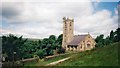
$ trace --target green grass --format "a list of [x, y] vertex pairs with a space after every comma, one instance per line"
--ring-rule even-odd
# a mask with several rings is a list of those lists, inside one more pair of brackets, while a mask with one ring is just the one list
[[64, 58], [71, 56], [72, 52], [71, 54], [67, 54], [58, 56], [45, 61], [42, 59], [43, 60], [39, 60], [39, 62], [29, 62], [25, 63], [24, 67], [25, 66], [43, 66], [55, 61], [57, 61]]
[[76, 53], [71, 56], [72, 58], [68, 60], [56, 65], [57, 66], [118, 66], [118, 43], [114, 43], [114, 44], [106, 46], [101, 48], [97, 48], [93, 50], [89, 51]]

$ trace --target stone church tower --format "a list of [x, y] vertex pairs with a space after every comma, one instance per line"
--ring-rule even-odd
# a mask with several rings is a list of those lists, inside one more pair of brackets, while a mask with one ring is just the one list
[[67, 48], [67, 44], [70, 42], [74, 35], [74, 19], [66, 18], [64, 16], [63, 21], [63, 34], [62, 47], [66, 49]]

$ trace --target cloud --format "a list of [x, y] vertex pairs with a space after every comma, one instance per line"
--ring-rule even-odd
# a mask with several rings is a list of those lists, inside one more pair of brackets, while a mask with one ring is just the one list
[[91, 2], [89, 1], [96, 2], [118, 2], [120, 0], [0, 0], [3, 2]]
[[97, 36], [95, 35], [105, 34], [103, 35], [107, 36], [111, 30], [115, 30], [118, 26], [117, 23], [118, 25], [117, 19], [118, 21], [117, 16], [112, 16], [110, 11], [106, 10], [100, 10], [102, 11], [97, 11], [97, 12], [89, 16], [84, 16], [80, 18], [78, 18], [80, 19], [76, 21], [80, 23], [76, 23], [75, 28], [77, 33], [84, 33], [89, 32], [94, 35], [95, 38]]
[[[3, 2], [1, 6], [3, 7], [1, 7], [2, 9], [2, 16], [6, 18], [15, 17], [20, 14], [21, 10], [20, 12], [21, 8], [20, 10], [21, 6], [20, 8], [21, 4], [20, 6], [21, 3], [15, 3]], [[17, 5], [17, 6], [16, 7], [16, 5]]]
[[[10, 25], [8, 26], [1, 26], [5, 28], [0, 29], [4, 31], [1, 31], [3, 34], [12, 33], [20, 35], [22, 35], [25, 37], [38, 38], [42, 38], [47, 37], [52, 34], [57, 35], [57, 36], [62, 33], [62, 23], [63, 25], [62, 19], [65, 15], [65, 17], [70, 17], [74, 18], [75, 22], [74, 23], [75, 30], [75, 34], [81, 34], [90, 32], [95, 38], [97, 34], [98, 35], [102, 33], [106, 35], [107, 36], [112, 29], [116, 29], [117, 25], [117, 23], [115, 23], [117, 19], [117, 16], [113, 16], [111, 15], [112, 13], [106, 9], [98, 11], [95, 11], [94, 8], [95, 5], [92, 4], [91, 0], [86, 0], [88, 2], [75, 2], [80, 0], [70, 1], [64, 1], [56, 2], [53, 0], [52, 1], [52, 2], [45, 0], [47, 1], [43, 1], [41, 0], [41, 2], [4, 2], [2, 8], [2, 18], [7, 21], [3, 22], [3, 23], [8, 22], [6, 23]], [[99, 4], [98, 2], [97, 4]], [[109, 27], [106, 27], [107, 26]]]

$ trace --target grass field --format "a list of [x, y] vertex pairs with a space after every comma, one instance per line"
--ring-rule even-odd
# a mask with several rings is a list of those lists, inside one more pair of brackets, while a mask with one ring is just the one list
[[73, 54], [71, 59], [70, 59], [66, 61], [56, 65], [57, 66], [118, 66], [118, 43], [114, 43], [114, 44], [106, 46], [101, 48], [97, 48], [93, 50], [80, 53]]

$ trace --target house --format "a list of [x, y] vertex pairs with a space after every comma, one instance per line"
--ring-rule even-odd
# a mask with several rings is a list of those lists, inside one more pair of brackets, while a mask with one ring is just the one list
[[69, 18], [65, 18], [64, 16], [63, 21], [63, 34], [62, 47], [67, 51], [81, 51], [90, 50], [94, 48], [95, 48], [96, 41], [95, 43], [95, 41], [89, 33], [84, 35], [74, 35], [74, 28], [73, 30], [74, 26], [74, 20]]

